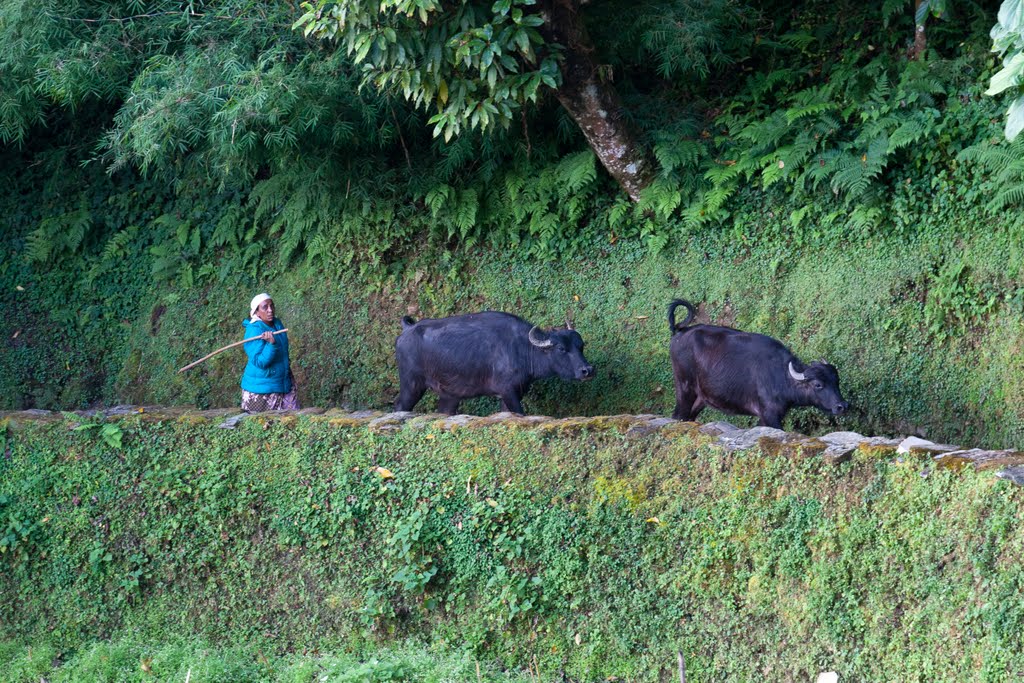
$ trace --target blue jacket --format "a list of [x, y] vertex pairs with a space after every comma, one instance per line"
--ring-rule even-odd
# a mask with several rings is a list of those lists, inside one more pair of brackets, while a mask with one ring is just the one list
[[[252, 393], [289, 393], [292, 387], [289, 360], [287, 332], [275, 336], [274, 345], [259, 339], [243, 344], [248, 360], [241, 381], [241, 388]], [[245, 330], [243, 338], [257, 336], [267, 331], [275, 331], [285, 328], [280, 320], [275, 317], [272, 327], [259, 320], [255, 322], [244, 321], [243, 326]]]

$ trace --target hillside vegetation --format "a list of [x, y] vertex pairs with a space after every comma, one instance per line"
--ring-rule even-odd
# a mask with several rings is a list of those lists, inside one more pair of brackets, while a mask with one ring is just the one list
[[[302, 680], [371, 654], [399, 666], [403, 659], [379, 653], [400, 642], [421, 643], [437, 655], [435, 667], [465, 671], [475, 660], [489, 677], [501, 667], [544, 672], [543, 680], [675, 681], [676, 651], [684, 652], [691, 681], [813, 680], [821, 670], [838, 671], [842, 680], [1001, 681], [1024, 676], [1020, 488], [984, 472], [936, 468], [928, 457], [862, 450], [842, 465], [793, 449], [728, 453], [685, 422], [646, 435], [620, 432], [617, 421], [551, 428], [509, 424], [451, 430], [422, 417], [389, 434], [375, 433], [345, 414], [244, 420], [235, 430], [217, 429], [218, 417], [170, 412], [129, 416], [101, 424], [73, 416], [4, 423], [5, 458], [0, 461], [0, 535], [0, 641], [30, 643], [54, 660], [95, 667], [141, 658], [160, 676], [183, 671], [187, 657], [199, 671], [238, 671], [223, 680]], [[5, 646], [0, 655], [30, 674], [44, 665], [23, 649]], [[386, 681], [384, 666], [379, 675], [329, 680]], [[427, 668], [421, 658], [405, 664], [407, 672]], [[204, 642], [223, 654], [203, 654]]]

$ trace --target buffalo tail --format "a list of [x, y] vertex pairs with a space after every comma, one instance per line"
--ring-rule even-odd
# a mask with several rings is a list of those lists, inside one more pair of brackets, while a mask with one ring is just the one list
[[[668, 312], [667, 316], [671, 334], [674, 334], [688, 326], [693, 321], [696, 316], [696, 310], [692, 304], [687, 301], [680, 299], [676, 299], [671, 302], [668, 307]], [[681, 305], [686, 308], [688, 313], [686, 318], [682, 322], [677, 324], [675, 320], [675, 309]]]

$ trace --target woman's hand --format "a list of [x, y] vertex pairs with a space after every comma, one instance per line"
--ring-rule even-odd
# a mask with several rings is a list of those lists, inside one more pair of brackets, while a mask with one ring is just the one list
[[275, 343], [275, 338], [273, 332], [268, 331], [261, 334], [260, 337], [263, 341], [273, 344]]

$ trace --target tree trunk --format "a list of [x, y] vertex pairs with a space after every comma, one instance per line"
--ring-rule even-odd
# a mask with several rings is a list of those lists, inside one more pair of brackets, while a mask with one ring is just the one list
[[912, 60], [917, 60], [922, 58], [926, 48], [926, 42], [925, 23], [928, 15], [919, 18], [921, 11], [922, 0], [915, 0], [915, 33], [913, 45], [910, 50], [908, 56]]
[[545, 4], [545, 29], [549, 39], [565, 47], [562, 68], [563, 83], [555, 92], [557, 99], [581, 128], [588, 142], [605, 168], [635, 202], [639, 200], [640, 192], [651, 180], [652, 165], [637, 144], [623, 116], [621, 103], [618, 94], [610, 82], [610, 74], [604, 74], [594, 59], [594, 50], [578, 12], [576, 0], [548, 0]]

